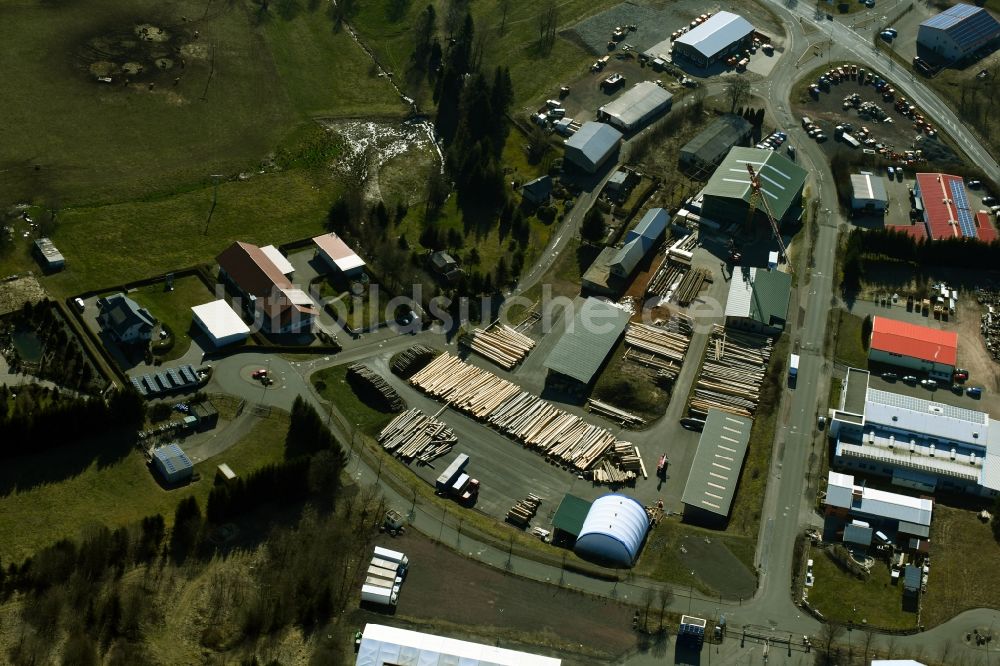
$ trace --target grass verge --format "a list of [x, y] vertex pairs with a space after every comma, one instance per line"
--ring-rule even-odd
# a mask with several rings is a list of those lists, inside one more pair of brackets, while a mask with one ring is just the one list
[[257, 422], [249, 433], [224, 453], [194, 465], [201, 480], [173, 490], [162, 489], [138, 451], [130, 448], [117, 460], [98, 462], [109, 444], [105, 441], [91, 442], [7, 461], [0, 472], [0, 487], [11, 490], [0, 498], [0, 558], [5, 562], [17, 561], [60, 539], [79, 536], [80, 530], [92, 524], [104, 524], [112, 528], [133, 523], [148, 515], [161, 513], [170, 525], [177, 502], [188, 496], [196, 497], [203, 510], [213, 483], [215, 466], [225, 461], [240, 475], [283, 459], [285, 438], [289, 423], [287, 413], [272, 411], [271, 417]]
[[821, 612], [827, 620], [843, 623], [866, 624], [873, 627], [888, 629], [910, 629], [916, 626], [917, 614], [903, 610], [902, 584], [892, 585], [888, 568], [882, 561], [876, 561], [867, 580], [862, 580], [845, 571], [824, 551], [813, 551], [815, 585], [809, 589], [808, 599], [811, 606]]
[[311, 375], [311, 382], [323, 399], [334, 404], [344, 417], [355, 427], [359, 427], [362, 432], [373, 438], [397, 415], [379, 411], [367, 405], [358, 397], [346, 379], [348, 365], [338, 365], [317, 371]]
[[842, 310], [838, 310], [837, 333], [836, 344], [834, 356], [836, 362], [842, 363], [855, 368], [867, 369], [868, 365], [867, 352], [862, 343], [863, 318], [857, 316]]

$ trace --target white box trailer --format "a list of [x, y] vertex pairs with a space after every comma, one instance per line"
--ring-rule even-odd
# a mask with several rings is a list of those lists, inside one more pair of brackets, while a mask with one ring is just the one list
[[368, 602], [388, 606], [396, 606], [398, 601], [398, 592], [390, 588], [368, 585], [362, 585], [361, 598], [361, 602]]
[[408, 567], [409, 560], [404, 553], [377, 546], [374, 549], [374, 557], [380, 559], [396, 563], [398, 567], [404, 569]]
[[380, 568], [390, 570], [394, 572], [398, 575], [400, 574], [398, 563], [375, 557], [370, 562], [370, 566], [374, 566]]
[[373, 576], [392, 581], [397, 584], [402, 582], [402, 577], [399, 576], [396, 569], [389, 569], [374, 565], [368, 567], [367, 576]]
[[400, 587], [394, 581], [381, 578], [374, 576], [368, 576], [363, 586], [371, 586], [380, 587], [392, 590], [398, 594]]
[[790, 354], [789, 372], [789, 376], [793, 379], [797, 377], [799, 365], [800, 358], [798, 354]]

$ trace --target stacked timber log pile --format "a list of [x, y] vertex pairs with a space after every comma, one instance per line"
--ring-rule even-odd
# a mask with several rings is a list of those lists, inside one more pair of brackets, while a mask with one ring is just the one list
[[520, 500], [507, 512], [506, 521], [514, 525], [524, 528], [528, 526], [531, 520], [536, 514], [541, 502], [541, 498], [533, 494], [529, 494], [525, 499]]
[[705, 416], [711, 407], [746, 417], [752, 417], [756, 410], [769, 359], [771, 354], [773, 341], [770, 337], [747, 332], [735, 331], [716, 325], [709, 341], [704, 362], [688, 408], [693, 415]]
[[393, 358], [391, 364], [391, 371], [395, 374], [405, 379], [408, 378], [425, 366], [435, 357], [436, 351], [424, 345], [416, 345], [396, 354]]
[[612, 405], [596, 399], [588, 399], [587, 404], [588, 411], [598, 414], [614, 421], [618, 422], [624, 426], [643, 426], [646, 422], [644, 419], [631, 413], [617, 408]]
[[509, 326], [500, 324], [491, 327], [485, 330], [477, 328], [462, 339], [462, 344], [468, 348], [500, 366], [506, 370], [511, 370], [524, 359], [535, 345], [535, 340]]
[[688, 306], [697, 297], [705, 283], [712, 281], [711, 274], [705, 268], [700, 268], [694, 270], [688, 271], [679, 285], [675, 293], [677, 302], [682, 306]]
[[356, 363], [349, 366], [346, 375], [348, 381], [359, 395], [369, 403], [373, 403], [384, 411], [397, 412], [402, 411], [406, 407], [405, 403], [393, 387], [389, 385], [383, 377], [362, 363]]
[[449, 354], [442, 354], [410, 379], [411, 384], [428, 394], [471, 416], [530, 448], [535, 449], [547, 457], [581, 471], [588, 470], [614, 446], [616, 439], [608, 430], [588, 423], [577, 416], [566, 412], [490, 372], [468, 364]]
[[618, 485], [629, 484], [635, 481], [636, 477], [636, 472], [629, 470], [622, 470], [614, 466], [609, 460], [605, 459], [600, 462], [593, 470], [593, 478], [595, 482], [613, 485]]
[[679, 374], [683, 360], [689, 346], [692, 330], [691, 319], [678, 313], [665, 326], [631, 323], [626, 331], [625, 338], [627, 349], [626, 357], [641, 364], [658, 370], [660, 374], [674, 379]]
[[410, 409], [393, 419], [380, 433], [378, 439], [383, 448], [408, 462], [414, 460], [426, 464], [449, 452], [458, 441], [454, 433], [447, 425], [435, 418], [428, 416], [417, 409]]
[[680, 283], [689, 271], [689, 267], [672, 261], [665, 255], [662, 262], [647, 285], [646, 293], [659, 296], [666, 299], [670, 294]]

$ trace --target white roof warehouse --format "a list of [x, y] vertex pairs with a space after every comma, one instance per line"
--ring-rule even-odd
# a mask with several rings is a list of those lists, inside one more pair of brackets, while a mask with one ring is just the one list
[[640, 129], [656, 116], [669, 110], [672, 103], [672, 94], [651, 81], [644, 81], [638, 83], [630, 89], [611, 102], [599, 108], [598, 117], [626, 133]]
[[753, 37], [754, 27], [745, 18], [727, 11], [720, 11], [698, 26], [674, 40], [674, 50], [701, 66], [707, 66], [738, 50]]

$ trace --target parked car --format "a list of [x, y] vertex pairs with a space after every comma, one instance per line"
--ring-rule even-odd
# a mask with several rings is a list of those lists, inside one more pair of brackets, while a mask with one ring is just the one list
[[824, 430], [826, 425], [826, 417], [824, 416], [818, 416], [817, 426], [820, 431]]
[[892, 180], [894, 176], [895, 172], [895, 170], [893, 166], [888, 166], [887, 169], [887, 174], [889, 179]]
[[907, 375], [902, 378], [902, 382], [909, 384], [916, 384], [918, 380], [919, 379], [915, 376], [911, 375]]
[[81, 312], [85, 311], [86, 305], [82, 298], [78, 297], [74, 299], [74, 303], [77, 309]]
[[266, 368], [261, 368], [254, 371], [250, 376], [254, 379], [260, 379], [267, 376], [268, 372]]
[[929, 390], [935, 390], [937, 387], [937, 381], [932, 379], [925, 379], [920, 381], [920, 385]]
[[982, 204], [988, 206], [996, 205], [998, 202], [997, 198], [993, 196], [985, 196], [982, 200]]
[[982, 389], [977, 387], [970, 387], [966, 389], [966, 393], [969, 397], [976, 398], [980, 398], [982, 394]]
[[969, 188], [974, 189], [979, 189], [982, 185], [981, 181], [979, 180], [970, 180], [967, 184]]
[[890, 381], [895, 381], [898, 379], [898, 375], [893, 372], [886, 372], [881, 375], [883, 380]]

